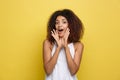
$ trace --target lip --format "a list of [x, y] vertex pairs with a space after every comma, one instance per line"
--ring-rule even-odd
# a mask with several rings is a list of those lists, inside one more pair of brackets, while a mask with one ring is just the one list
[[59, 32], [58, 30], [58, 34], [60, 34], [64, 31], [61, 31]]
[[63, 29], [59, 29], [58, 32], [58, 34], [60, 34], [65, 30]]

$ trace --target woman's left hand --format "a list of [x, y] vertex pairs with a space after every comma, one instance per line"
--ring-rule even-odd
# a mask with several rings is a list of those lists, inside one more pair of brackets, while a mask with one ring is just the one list
[[67, 28], [63, 38], [64, 45], [63, 43], [64, 47], [66, 47], [68, 43], [68, 39], [70, 32], [70, 30], [71, 29]]

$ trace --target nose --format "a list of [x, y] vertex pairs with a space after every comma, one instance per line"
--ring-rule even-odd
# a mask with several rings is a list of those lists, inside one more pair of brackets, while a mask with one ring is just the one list
[[60, 23], [59, 22], [58, 27], [62, 27], [62, 23]]

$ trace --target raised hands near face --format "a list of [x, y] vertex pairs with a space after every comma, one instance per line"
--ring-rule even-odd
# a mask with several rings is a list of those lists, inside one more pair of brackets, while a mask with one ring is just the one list
[[68, 38], [70, 33], [70, 29], [68, 27], [65, 32], [63, 37], [59, 37], [58, 31], [53, 29], [54, 30], [50, 32], [53, 34], [51, 34], [56, 41], [59, 48], [60, 47], [61, 48], [66, 46], [68, 43]]
[[62, 42], [60, 38], [59, 39], [58, 31], [54, 29], [53, 30], [52, 32], [51, 30], [51, 34], [57, 43], [57, 46], [61, 48], [62, 46]]
[[65, 43], [69, 42], [68, 41], [68, 38], [70, 33], [70, 29], [68, 27], [66, 30], [63, 38]]

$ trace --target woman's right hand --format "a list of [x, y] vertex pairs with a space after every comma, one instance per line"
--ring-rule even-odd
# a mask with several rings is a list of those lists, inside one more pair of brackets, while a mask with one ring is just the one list
[[50, 32], [53, 34], [51, 34], [57, 43], [57, 46], [60, 48], [62, 48], [62, 39], [60, 39], [58, 35], [58, 31], [54, 29], [52, 29], [54, 30]]

